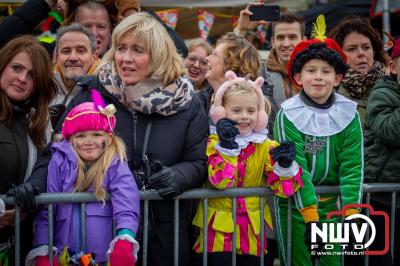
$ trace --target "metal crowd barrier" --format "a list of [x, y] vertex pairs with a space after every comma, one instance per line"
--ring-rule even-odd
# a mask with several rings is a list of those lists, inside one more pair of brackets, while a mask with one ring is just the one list
[[[232, 199], [232, 213], [234, 224], [236, 224], [236, 198], [243, 196], [260, 196], [260, 224], [264, 225], [264, 204], [266, 200], [265, 196], [272, 193], [269, 188], [235, 188], [223, 190], [217, 190], [201, 188], [188, 191], [174, 198], [174, 266], [178, 266], [179, 254], [179, 201], [186, 199], [199, 199], [203, 201], [204, 208], [203, 231], [203, 266], [207, 266], [207, 207], [209, 198], [216, 198], [227, 197]], [[98, 202], [93, 194], [87, 193], [44, 193], [36, 197], [37, 204], [48, 204], [49, 228], [49, 251], [51, 251], [53, 246], [53, 205], [57, 203], [81, 203], [81, 216], [83, 227], [83, 239], [85, 239], [85, 203], [90, 202]], [[390, 248], [390, 253], [393, 260], [394, 254], [394, 229], [395, 221], [396, 193], [400, 191], [400, 184], [385, 183], [363, 184], [363, 191], [366, 201], [369, 205], [371, 193], [382, 192], [391, 193]], [[141, 248], [143, 251], [142, 256], [142, 265], [147, 266], [148, 229], [149, 201], [163, 199], [153, 190], [147, 191], [140, 191], [140, 198], [143, 202], [143, 242]], [[20, 210], [18, 206], [15, 207], [15, 266], [21, 265], [20, 254], [20, 223], [19, 225]], [[336, 193], [340, 194], [340, 188], [337, 186], [320, 186], [316, 188], [316, 194]], [[291, 265], [291, 249], [292, 243], [290, 237], [288, 237], [285, 257], [287, 265]], [[292, 231], [291, 206], [291, 199], [289, 199], [288, 214], [288, 236], [290, 236]], [[232, 266], [236, 266], [236, 241], [232, 241]], [[264, 266], [264, 238], [261, 236], [261, 250], [260, 265]], [[14, 205], [13, 199], [0, 194], [0, 197], [5, 201], [6, 205]], [[369, 265], [368, 256], [364, 256], [364, 265]], [[260, 235], [264, 236], [264, 226], [260, 227]], [[53, 252], [49, 252], [51, 266], [53, 259]], [[232, 239], [236, 239], [236, 227], [235, 225]], [[105, 199], [109, 201], [109, 194]]]

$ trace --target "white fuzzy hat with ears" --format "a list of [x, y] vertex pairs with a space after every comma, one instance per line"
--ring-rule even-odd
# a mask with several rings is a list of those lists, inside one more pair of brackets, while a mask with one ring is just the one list
[[226, 117], [226, 111], [222, 104], [222, 100], [225, 93], [227, 89], [236, 84], [246, 81], [252, 84], [258, 98], [258, 112], [256, 126], [254, 130], [257, 131], [261, 131], [267, 127], [268, 120], [268, 116], [265, 109], [265, 102], [263, 93], [261, 88], [265, 80], [261, 77], [259, 77], [254, 81], [249, 80], [251, 79], [237, 77], [235, 73], [229, 70], [225, 74], [226, 81], [219, 87], [215, 94], [214, 102], [210, 110], [210, 116], [214, 124], [215, 124], [221, 119]]

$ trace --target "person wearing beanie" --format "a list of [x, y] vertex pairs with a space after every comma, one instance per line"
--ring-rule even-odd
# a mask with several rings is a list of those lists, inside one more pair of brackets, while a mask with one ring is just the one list
[[[81, 204], [55, 204], [54, 209], [54, 260], [53, 265], [70, 265], [64, 258], [70, 256], [70, 261], [75, 263], [90, 255], [91, 259], [100, 265], [107, 263], [108, 259], [111, 265], [131, 266], [135, 264], [135, 259], [140, 245], [135, 239], [139, 221], [139, 194], [137, 186], [127, 163], [125, 146], [122, 140], [112, 133], [116, 125], [115, 108], [112, 104], [106, 106], [100, 94], [92, 88], [92, 96], [93, 102], [84, 102], [74, 107], [67, 115], [62, 126], [62, 140], [52, 144], [52, 155], [48, 168], [49, 175], [47, 192], [51, 193], [64, 192], [91, 192], [95, 194], [98, 202], [86, 203], [86, 215], [83, 221], [81, 214]], [[34, 243], [37, 247], [28, 254], [25, 264], [40, 266], [49, 265], [48, 211], [46, 206], [41, 207], [35, 221], [35, 232]], [[106, 193], [111, 194], [111, 202], [105, 202]], [[114, 220], [117, 234], [113, 239], [113, 222]], [[82, 235], [82, 227], [86, 227], [86, 235]]]
[[[398, 166], [400, 162], [400, 141], [398, 137], [398, 133], [400, 129], [400, 37], [395, 43], [391, 54], [390, 75], [376, 81], [373, 89], [369, 97], [366, 111], [365, 134], [365, 176], [366, 182], [391, 183], [398, 183], [400, 180], [400, 170]], [[374, 209], [383, 211], [387, 213], [391, 219], [400, 219], [400, 198], [398, 194], [396, 197], [396, 206], [395, 217], [392, 217], [391, 208], [391, 193], [372, 193], [370, 203]], [[378, 264], [383, 265], [398, 265], [400, 262], [400, 254], [394, 251], [394, 257], [389, 253], [379, 256], [370, 256], [370, 265]], [[383, 222], [371, 216], [372, 221], [375, 223], [377, 230], [377, 235], [376, 239], [369, 249], [383, 250], [385, 245], [385, 239], [383, 229]], [[399, 250], [400, 237], [400, 228], [399, 223], [395, 223], [394, 230], [394, 250]]]
[[[325, 37], [325, 22], [323, 16], [318, 16], [313, 39], [301, 42], [297, 45], [291, 55], [288, 65], [288, 72], [293, 82], [302, 87], [301, 93], [284, 102], [281, 109], [276, 116], [274, 134], [279, 142], [288, 141], [294, 142], [296, 146], [296, 161], [303, 169], [302, 181], [304, 186], [292, 196], [292, 211], [291, 261], [292, 265], [311, 265], [316, 256], [323, 246], [319, 238], [311, 247], [311, 228], [313, 223], [320, 228], [322, 222], [327, 222], [326, 215], [330, 212], [338, 209], [337, 203], [340, 196], [342, 206], [361, 203], [362, 197], [363, 167], [363, 138], [359, 116], [356, 103], [334, 92], [334, 88], [339, 85], [348, 68], [345, 55], [337, 43], [333, 40]], [[277, 196], [275, 200], [275, 209], [277, 216], [277, 226], [281, 265], [287, 265], [287, 227], [288, 199]], [[340, 186], [341, 194], [316, 194], [315, 187], [321, 185]], [[341, 265], [340, 255], [320, 256], [320, 265]], [[358, 208], [344, 209], [346, 216], [358, 213]], [[339, 243], [333, 243], [334, 251], [341, 251]], [[336, 222], [341, 218], [333, 215], [329, 222]]]
[[[208, 164], [208, 179], [205, 186], [209, 188], [223, 189], [237, 187], [262, 187], [269, 184], [275, 192], [282, 196], [287, 197], [293, 195], [302, 185], [300, 178], [301, 170], [298, 164], [294, 161], [295, 155], [294, 143], [284, 143], [280, 144], [267, 137], [267, 129], [268, 117], [265, 106], [269, 106], [264, 97], [261, 88], [265, 79], [259, 77], [253, 82], [248, 77], [239, 79], [233, 71], [227, 71], [225, 75], [226, 81], [220, 86], [216, 92], [213, 105], [211, 106], [210, 115], [213, 123], [210, 127], [210, 134], [207, 147]], [[237, 196], [236, 225], [232, 218], [232, 203], [230, 198], [208, 199], [208, 236], [208, 265], [214, 266], [221, 265], [230, 265], [232, 258], [232, 236], [235, 226], [237, 231], [236, 236], [236, 243], [237, 265], [259, 265], [261, 252], [266, 253], [267, 249], [266, 233], [261, 237], [260, 221], [260, 197]], [[204, 248], [203, 222], [204, 204], [200, 201], [193, 224], [201, 230], [193, 249], [197, 253], [202, 253]], [[264, 204], [264, 211], [264, 234], [267, 229], [265, 224], [272, 228], [271, 217], [268, 204]], [[261, 251], [261, 238], [264, 237], [264, 249]]]

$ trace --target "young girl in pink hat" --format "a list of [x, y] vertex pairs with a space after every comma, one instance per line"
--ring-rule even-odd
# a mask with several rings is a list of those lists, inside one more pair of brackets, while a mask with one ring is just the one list
[[[208, 180], [205, 187], [220, 189], [239, 187], [262, 187], [269, 184], [275, 192], [289, 197], [302, 186], [300, 178], [301, 169], [295, 161], [295, 149], [292, 143], [280, 144], [267, 138], [267, 121], [266, 102], [261, 90], [264, 81], [262, 77], [257, 78], [254, 82], [246, 78], [238, 78], [232, 71], [228, 71], [225, 76], [228, 80], [220, 86], [215, 95], [214, 103], [211, 107], [210, 116], [215, 126], [210, 127], [210, 134], [207, 147], [208, 165]], [[260, 198], [240, 196], [235, 199], [237, 204], [236, 213], [236, 224], [233, 223], [232, 212], [232, 199], [226, 198], [208, 199], [208, 230], [207, 239], [208, 265], [231, 265], [232, 254], [232, 234], [236, 226], [236, 239], [237, 265], [258, 265], [261, 252], [266, 252], [266, 245], [261, 251], [261, 237], [263, 237], [266, 244], [266, 235], [260, 236], [260, 228], [265, 223], [260, 223]], [[200, 202], [193, 224], [199, 228], [203, 228], [203, 204]], [[204, 236], [201, 229], [193, 250], [198, 253], [203, 252], [204, 246], [203, 242]], [[272, 223], [268, 205], [264, 204], [264, 221], [272, 228]]]
[[[96, 90], [92, 90], [92, 96], [93, 102], [85, 102], [73, 108], [68, 114], [64, 121], [62, 128], [62, 134], [63, 140], [52, 145], [52, 157], [48, 168], [49, 174], [47, 192], [91, 192], [95, 194], [99, 202], [87, 203], [85, 209], [86, 215], [84, 221], [81, 217], [81, 205], [72, 203], [54, 205], [54, 265], [81, 265], [83, 259], [87, 259], [89, 253], [94, 262], [102, 265], [107, 263], [109, 257], [110, 265], [134, 265], [139, 246], [135, 239], [139, 218], [139, 193], [134, 179], [128, 167], [126, 159], [125, 145], [121, 139], [113, 134], [116, 121], [114, 114], [115, 110], [114, 105], [105, 105], [100, 95]], [[35, 237], [34, 244], [38, 246], [29, 253], [25, 265], [49, 265], [48, 250], [48, 219], [47, 206], [43, 206], [35, 220]], [[111, 194], [111, 202], [105, 202], [106, 193]], [[113, 237], [113, 221], [114, 219], [117, 236]], [[82, 235], [83, 222], [85, 222], [86, 234]], [[70, 259], [66, 259], [66, 254], [68, 248]], [[57, 261], [57, 254], [62, 254]]]

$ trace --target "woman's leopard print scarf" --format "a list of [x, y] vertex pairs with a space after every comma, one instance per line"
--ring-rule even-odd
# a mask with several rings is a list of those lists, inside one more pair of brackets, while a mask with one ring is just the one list
[[383, 64], [377, 61], [375, 61], [371, 70], [366, 74], [364, 74], [352, 69], [349, 69], [344, 78], [341, 84], [343, 88], [350, 92], [351, 96], [355, 98], [361, 99], [365, 96], [369, 95], [374, 85], [375, 81], [381, 78], [385, 75], [385, 68]]
[[191, 81], [185, 76], [164, 87], [161, 79], [149, 78], [139, 82], [137, 84], [130, 86], [126, 86], [121, 80], [112, 64], [106, 64], [101, 67], [99, 74], [99, 80], [106, 90], [112, 94], [116, 99], [129, 108], [147, 114], [157, 113], [164, 116], [172, 115], [188, 108], [191, 100], [194, 94], [194, 90]]

